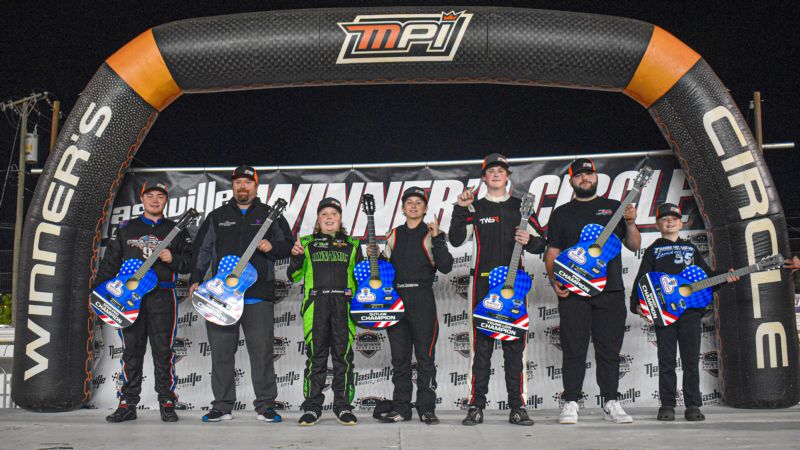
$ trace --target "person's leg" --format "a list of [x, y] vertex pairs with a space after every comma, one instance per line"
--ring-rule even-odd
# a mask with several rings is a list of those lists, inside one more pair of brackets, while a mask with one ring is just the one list
[[564, 389], [561, 400], [578, 402], [581, 398], [582, 388], [585, 375], [585, 367], [591, 329], [591, 306], [587, 300], [572, 293], [568, 298], [558, 300], [558, 304], [560, 320], [559, 332], [562, 351], [562, 381]]
[[414, 313], [409, 314], [409, 306], [410, 302], [404, 298], [404, 303], [406, 308], [403, 319], [397, 324], [386, 329], [390, 347], [393, 372], [392, 380], [394, 387], [392, 401], [392, 408], [396, 411], [401, 413], [405, 417], [410, 416], [411, 410], [410, 403], [411, 403], [413, 387], [411, 373], [411, 356], [413, 345], [411, 334], [410, 320]]
[[356, 332], [355, 325], [350, 318], [350, 299], [342, 295], [330, 295], [331, 307], [330, 323], [331, 359], [333, 364], [334, 376], [332, 388], [334, 393], [334, 413], [346, 410], [352, 410], [352, 402], [355, 394], [354, 385], [354, 369], [353, 362], [354, 358], [353, 343]]
[[435, 410], [436, 402], [436, 392], [437, 384], [436, 379], [435, 348], [439, 330], [437, 310], [432, 288], [414, 288], [416, 294], [414, 309], [415, 313], [411, 323], [415, 356], [417, 364], [417, 387], [416, 406], [419, 414]]
[[305, 411], [314, 411], [318, 417], [321, 413], [325, 397], [323, 391], [326, 379], [328, 367], [327, 362], [330, 349], [329, 343], [330, 333], [330, 314], [328, 298], [324, 296], [311, 296], [304, 301], [301, 312], [303, 318], [307, 360], [305, 369], [303, 390], [305, 399], [300, 408]]
[[211, 347], [211, 358], [212, 362], [211, 377], [211, 385], [214, 398], [211, 407], [225, 413], [231, 413], [236, 400], [235, 383], [235, 354], [238, 348], [239, 332], [239, 323], [229, 326], [221, 326], [207, 321], [206, 326], [209, 343]]
[[175, 401], [177, 397], [174, 392], [176, 384], [176, 378], [174, 361], [175, 357], [173, 346], [177, 330], [177, 299], [173, 289], [159, 289], [152, 292], [153, 298], [147, 299], [149, 309], [147, 319], [147, 324], [150, 346], [154, 364], [155, 387], [159, 402]]
[[250, 361], [251, 377], [255, 395], [254, 406], [257, 411], [267, 408], [274, 408], [277, 395], [277, 387], [274, 366], [273, 344], [274, 336], [274, 304], [270, 301], [263, 301], [255, 304], [245, 305], [243, 314], [240, 320], [245, 338]]
[[702, 398], [699, 386], [699, 358], [701, 339], [701, 326], [702, 312], [693, 310], [687, 310], [673, 326], [677, 325], [677, 336], [681, 358], [683, 375], [682, 382], [682, 386], [684, 397], [684, 403], [687, 408], [694, 407], [698, 408], [702, 406]]
[[609, 400], [617, 400], [618, 396], [620, 355], [625, 332], [625, 322], [627, 314], [624, 292], [603, 292], [589, 301], [592, 307], [591, 328], [597, 366], [596, 376], [601, 395], [604, 403]]

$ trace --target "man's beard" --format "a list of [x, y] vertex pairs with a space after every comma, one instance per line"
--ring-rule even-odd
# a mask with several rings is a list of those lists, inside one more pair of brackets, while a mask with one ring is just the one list
[[573, 187], [576, 197], [581, 198], [589, 198], [593, 197], [596, 193], [597, 189], [597, 183], [591, 183], [591, 187], [584, 189], [579, 186], [575, 186]]
[[236, 195], [236, 200], [238, 204], [245, 205], [252, 203], [252, 200], [249, 195], [249, 192], [243, 191], [239, 191]]

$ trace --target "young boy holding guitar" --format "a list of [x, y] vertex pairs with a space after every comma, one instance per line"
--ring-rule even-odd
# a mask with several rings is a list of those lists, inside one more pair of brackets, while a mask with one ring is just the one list
[[[495, 267], [508, 265], [516, 243], [522, 244], [529, 253], [542, 253], [546, 247], [537, 219], [531, 214], [527, 229], [518, 229], [521, 219], [521, 200], [511, 196], [506, 187], [510, 173], [507, 157], [499, 154], [491, 154], [485, 158], [482, 167], [482, 181], [487, 185], [487, 195], [477, 201], [473, 192], [466, 190], [460, 194], [454, 207], [449, 234], [450, 243], [454, 246], [459, 246], [474, 236], [475, 248], [473, 254], [474, 263], [470, 293], [472, 308], [485, 297], [489, 290], [489, 274]], [[466, 418], [461, 422], [465, 425], [475, 425], [483, 422], [483, 411], [485, 407], [491, 368], [491, 358], [496, 340], [473, 328], [471, 396]], [[523, 388], [523, 356], [527, 338], [513, 340], [503, 340], [502, 344], [508, 402], [511, 409], [509, 420], [511, 424], [534, 425], [524, 407]]]
[[[659, 371], [659, 393], [661, 405], [656, 418], [661, 421], [674, 421], [674, 410], [676, 403], [676, 347], [680, 345], [683, 379], [682, 385], [685, 405], [685, 419], [689, 421], [703, 421], [705, 417], [700, 410], [702, 400], [699, 388], [699, 365], [698, 356], [700, 351], [702, 308], [687, 308], [675, 322], [668, 326], [655, 326], [657, 340]], [[725, 272], [715, 272], [709, 268], [696, 246], [690, 242], [679, 237], [679, 233], [683, 226], [681, 210], [676, 204], [664, 203], [657, 207], [656, 226], [661, 235], [644, 253], [636, 280], [640, 280], [648, 272], [662, 272], [668, 274], [678, 274], [691, 265], [699, 266], [709, 277]], [[630, 310], [652, 324], [648, 315], [642, 310], [636, 288], [633, 287], [630, 299]], [[727, 281], [731, 283], [737, 281], [740, 277], [729, 275]]]

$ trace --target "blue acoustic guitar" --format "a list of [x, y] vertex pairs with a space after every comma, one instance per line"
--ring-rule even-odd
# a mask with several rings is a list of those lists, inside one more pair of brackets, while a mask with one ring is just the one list
[[621, 253], [622, 241], [613, 233], [615, 228], [623, 217], [625, 208], [632, 203], [653, 175], [653, 169], [645, 165], [638, 173], [634, 180], [632, 188], [608, 223], [604, 226], [596, 224], [587, 224], [582, 230], [578, 243], [574, 246], [561, 252], [554, 262], [554, 274], [567, 290], [575, 294], [588, 298], [598, 295], [604, 290], [607, 278], [607, 264]]
[[138, 317], [142, 298], [155, 288], [158, 283], [158, 277], [152, 267], [158, 259], [160, 252], [168, 247], [177, 235], [186, 227], [189, 222], [198, 216], [197, 210], [189, 209], [179, 220], [169, 233], [150, 254], [144, 262], [133, 258], [123, 261], [119, 274], [114, 278], [98, 286], [92, 293], [90, 303], [98, 317], [104, 322], [115, 328], [125, 328], [133, 324]]
[[368, 259], [357, 264], [354, 269], [354, 275], [358, 286], [350, 306], [350, 315], [355, 324], [362, 328], [378, 329], [387, 327], [397, 324], [404, 314], [404, 304], [394, 288], [395, 269], [389, 262], [378, 258], [378, 251], [374, 221], [375, 206], [374, 197], [370, 194], [365, 194], [363, 198], [363, 210], [368, 220]]
[[205, 282], [200, 284], [193, 294], [192, 303], [196, 310], [207, 320], [218, 325], [228, 326], [237, 323], [243, 313], [244, 303], [244, 293], [257, 281], [258, 273], [250, 261], [260, 242], [274, 221], [281, 215], [287, 204], [283, 199], [277, 199], [268, 215], [241, 257], [236, 255], [227, 255], [220, 260], [216, 275]]
[[785, 259], [779, 254], [763, 258], [755, 264], [709, 278], [700, 267], [693, 265], [686, 268], [679, 275], [672, 275], [660, 272], [651, 272], [644, 275], [637, 281], [637, 288], [640, 306], [644, 314], [650, 317], [655, 325], [668, 326], [674, 324], [687, 308], [705, 308], [713, 301], [712, 287], [726, 282], [728, 275], [743, 276], [751, 273], [781, 268]]
[[[517, 242], [514, 247], [509, 265], [496, 267], [489, 272], [489, 291], [482, 301], [477, 304], [473, 312], [473, 323], [476, 329], [492, 338], [507, 341], [517, 340], [524, 337], [529, 325], [526, 297], [532, 286], [532, 279], [526, 272], [518, 268], [522, 257], [523, 245]], [[521, 218], [519, 230], [527, 230], [529, 218], [535, 207], [533, 194], [526, 193], [521, 202]]]

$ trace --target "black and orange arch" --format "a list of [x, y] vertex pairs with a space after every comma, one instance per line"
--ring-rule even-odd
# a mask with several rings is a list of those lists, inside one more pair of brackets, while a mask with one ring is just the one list
[[[574, 88], [623, 92], [648, 110], [686, 172], [707, 228], [715, 267], [745, 266], [766, 255], [789, 252], [784, 214], [768, 170], [743, 117], [720, 81], [702, 57], [662, 28], [640, 21], [609, 16], [510, 8], [390, 8], [293, 10], [190, 19], [161, 25], [144, 32], [105, 61], [89, 83], [68, 118], [40, 179], [25, 220], [18, 292], [13, 398], [20, 407], [41, 411], [62, 411], [82, 406], [91, 396], [92, 321], [88, 301], [102, 225], [125, 170], [160, 112], [183, 94], [233, 90], [352, 84], [409, 83], [485, 83]], [[730, 405], [751, 408], [785, 407], [798, 403], [798, 350], [791, 279], [781, 270], [754, 275], [719, 294], [717, 309], [723, 401]], [[380, 25], [388, 20], [404, 27]], [[415, 30], [403, 28], [414, 21]]]

